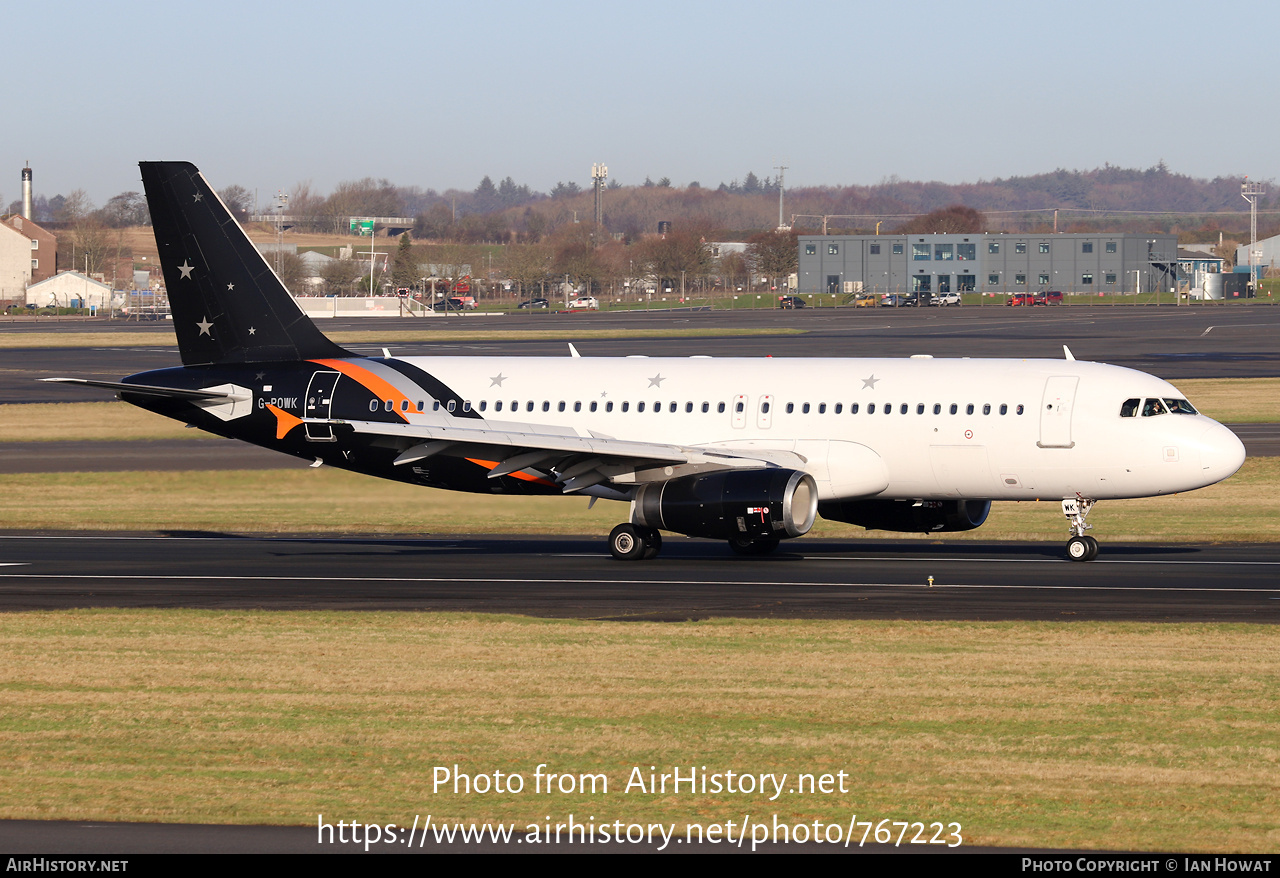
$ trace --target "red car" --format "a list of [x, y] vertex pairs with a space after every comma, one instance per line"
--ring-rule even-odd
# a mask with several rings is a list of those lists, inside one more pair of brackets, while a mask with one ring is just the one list
[[1031, 306], [1044, 303], [1036, 300], [1036, 296], [1031, 293], [1018, 293], [1010, 296], [1006, 301], [1006, 306], [1021, 306], [1019, 305]]
[[1062, 305], [1064, 300], [1062, 292], [1054, 290], [1042, 292], [1036, 294], [1036, 305]]

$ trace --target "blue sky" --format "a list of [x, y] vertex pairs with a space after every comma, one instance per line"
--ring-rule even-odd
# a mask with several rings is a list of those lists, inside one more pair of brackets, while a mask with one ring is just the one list
[[260, 200], [308, 179], [322, 193], [341, 180], [372, 176], [426, 188], [473, 188], [486, 173], [547, 191], [560, 179], [588, 184], [592, 162], [604, 162], [624, 185], [667, 176], [676, 184], [716, 185], [752, 171], [764, 178], [784, 159], [788, 186], [874, 183], [886, 177], [963, 182], [1064, 168], [1148, 167], [1163, 159], [1173, 171], [1200, 177], [1239, 174], [1272, 178], [1280, 118], [1271, 104], [1276, 72], [1265, 47], [1280, 26], [1280, 7], [1262, 3], [984, 2], [915, 3], [612, 2], [359, 4], [259, 2], [33, 3], [12, 18], [6, 53], [12, 95], [31, 98], [23, 123], [7, 125], [0, 151], [0, 195], [6, 204], [20, 193], [19, 169], [29, 159], [39, 193], [49, 196], [81, 188], [99, 205], [117, 192], [141, 188], [135, 163], [142, 158], [194, 161], [218, 189], [234, 183], [258, 190]]

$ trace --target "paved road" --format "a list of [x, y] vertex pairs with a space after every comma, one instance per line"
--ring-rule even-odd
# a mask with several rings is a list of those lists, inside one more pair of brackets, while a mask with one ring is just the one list
[[1111, 620], [1280, 622], [1280, 546], [1144, 546], [1104, 543], [1098, 560], [1085, 564], [1065, 561], [1063, 543], [796, 540], [764, 559], [738, 559], [722, 543], [671, 537], [655, 562], [624, 563], [609, 558], [603, 538], [430, 536], [417, 539], [261, 537], [214, 534], [10, 534], [0, 535], [0, 611], [86, 607], [163, 607], [478, 611], [575, 618], [672, 621], [722, 616], [797, 618]]

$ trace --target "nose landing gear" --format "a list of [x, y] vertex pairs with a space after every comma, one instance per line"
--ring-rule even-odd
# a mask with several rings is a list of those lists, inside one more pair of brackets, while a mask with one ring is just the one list
[[1072, 561], [1090, 561], [1097, 557], [1099, 550], [1099, 542], [1091, 536], [1086, 535], [1085, 531], [1093, 527], [1084, 521], [1096, 501], [1078, 496], [1073, 499], [1063, 499], [1062, 510], [1070, 523], [1071, 538], [1067, 541], [1067, 554]]

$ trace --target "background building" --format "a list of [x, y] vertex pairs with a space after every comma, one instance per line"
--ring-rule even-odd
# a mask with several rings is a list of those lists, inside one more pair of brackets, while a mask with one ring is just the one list
[[1058, 290], [1070, 293], [1102, 293], [1168, 291], [1177, 287], [1177, 235], [971, 233], [967, 234], [799, 236], [798, 292], [868, 292], [931, 293], [964, 292], [1007, 293]]
[[30, 282], [37, 282], [53, 276], [56, 272], [57, 237], [46, 229], [19, 214], [14, 214], [4, 218], [3, 222], [29, 239], [30, 243], [29, 257], [31, 261]]

